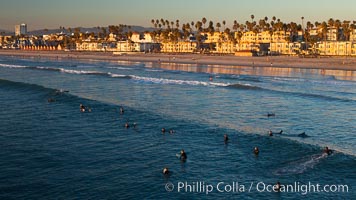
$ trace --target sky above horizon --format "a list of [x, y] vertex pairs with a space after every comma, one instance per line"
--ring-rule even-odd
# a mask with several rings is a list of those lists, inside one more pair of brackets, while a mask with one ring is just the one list
[[296, 1], [288, 0], [208, 0], [130, 0], [63, 0], [59, 1], [39, 0], [2, 0], [0, 8], [0, 29], [4, 30], [13, 31], [16, 24], [26, 23], [29, 31], [46, 28], [50, 29], [62, 27], [92, 27], [125, 24], [128, 25], [135, 25], [147, 27], [152, 27], [151, 19], [166, 19], [170, 21], [175, 21], [179, 18], [180, 24], [200, 21], [204, 16], [208, 21], [213, 21], [214, 25], [218, 22], [226, 21], [227, 26], [231, 26], [234, 20], [244, 24], [246, 20], [251, 20], [252, 13], [257, 21], [266, 16], [270, 19], [274, 16], [284, 22], [294, 22], [301, 24], [301, 16], [305, 17], [304, 22], [326, 21], [330, 18], [344, 20], [356, 20], [355, 12], [356, 4], [356, 0], [300, 0]]

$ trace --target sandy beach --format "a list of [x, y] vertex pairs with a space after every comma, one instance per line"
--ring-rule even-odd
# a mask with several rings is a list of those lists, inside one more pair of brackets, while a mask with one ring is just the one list
[[352, 57], [329, 57], [307, 58], [302, 58], [295, 56], [288, 56], [244, 57], [239, 57], [231, 55], [211, 55], [189, 54], [165, 54], [161, 53], [151, 54], [135, 53], [114, 55], [112, 52], [98, 52], [56, 51], [34, 51], [12, 50], [0, 50], [0, 55], [9, 56], [32, 57], [44, 57], [58, 59], [87, 59], [102, 60], [135, 61], [150, 62], [173, 63], [192, 64], [213, 65], [262, 67], [299, 68], [322, 69], [330, 69], [341, 70], [356, 71], [356, 58]]

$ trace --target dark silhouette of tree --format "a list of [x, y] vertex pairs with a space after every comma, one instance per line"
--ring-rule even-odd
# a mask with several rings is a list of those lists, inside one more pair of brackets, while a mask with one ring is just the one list
[[202, 19], [202, 22], [204, 26], [204, 32], [205, 30], [205, 25], [207, 21], [207, 20], [204, 16]]

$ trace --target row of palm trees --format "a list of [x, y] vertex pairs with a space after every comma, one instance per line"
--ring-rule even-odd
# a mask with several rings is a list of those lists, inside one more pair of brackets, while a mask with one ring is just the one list
[[[280, 31], [290, 32], [292, 36], [301, 31], [303, 34], [303, 41], [314, 43], [318, 41], [326, 40], [328, 29], [335, 28], [338, 32], [336, 40], [349, 40], [350, 34], [356, 27], [356, 21], [340, 20], [331, 18], [327, 21], [321, 22], [317, 21], [313, 23], [308, 20], [305, 27], [304, 24], [304, 17], [301, 16], [302, 24], [298, 24], [294, 22], [285, 23], [274, 16], [270, 20], [267, 16], [257, 21], [254, 15], [251, 15], [251, 21], [247, 21], [244, 23], [240, 23], [236, 20], [233, 21], [232, 29], [226, 27], [226, 20], [215, 23], [213, 21], [209, 21], [204, 16], [201, 21], [192, 21], [189, 23], [182, 23], [182, 26], [179, 20], [171, 21], [162, 18], [160, 19], [152, 19], [151, 22], [155, 29], [152, 33], [152, 35], [160, 35], [163, 40], [170, 41], [175, 41], [187, 38], [191, 33], [198, 32], [208, 32], [212, 33], [216, 31], [224, 32], [230, 34], [234, 32], [239, 32], [237, 40], [239, 40], [244, 32], [251, 31], [255, 33], [259, 33], [263, 31], [268, 31], [271, 35], [275, 32]], [[318, 28], [318, 35], [312, 37], [310, 33], [314, 28]], [[292, 41], [296, 38], [286, 38], [287, 41]], [[230, 39], [234, 39], [233, 37], [229, 37]]]
[[[244, 32], [251, 31], [255, 33], [259, 33], [267, 30], [272, 35], [276, 32], [283, 31], [290, 32], [292, 36], [296, 36], [298, 32], [302, 32], [304, 41], [312, 44], [320, 41], [327, 40], [327, 35], [328, 29], [333, 28], [340, 31], [338, 32], [336, 40], [342, 40], [349, 41], [351, 32], [356, 29], [356, 21], [340, 20], [331, 18], [327, 21], [313, 23], [309, 21], [306, 22], [306, 26], [304, 26], [304, 17], [301, 17], [302, 24], [298, 24], [294, 22], [285, 23], [274, 16], [270, 19], [267, 16], [258, 20], [255, 20], [255, 15], [250, 15], [251, 20], [248, 20], [243, 23], [239, 23], [237, 19], [233, 21], [231, 29], [227, 26], [226, 19], [216, 23], [204, 17], [199, 21], [194, 21], [183, 23], [180, 20], [170, 21], [166, 19], [152, 19], [151, 22], [154, 30], [150, 32], [151, 36], [155, 37], [159, 36], [160, 42], [177, 42], [181, 40], [186, 40], [191, 34], [195, 33], [196, 39], [199, 43], [203, 40], [203, 36], [198, 33], [206, 32], [213, 33], [217, 31], [219, 32], [223, 32], [229, 37], [223, 38], [224, 41], [228, 41], [236, 43], [240, 40]], [[62, 42], [65, 46], [70, 43], [73, 43], [84, 40], [91, 37], [97, 37], [104, 41], [108, 39], [110, 32], [116, 35], [118, 39], [128, 39], [132, 36], [131, 26], [121, 24], [119, 25], [113, 25], [106, 27], [97, 26], [97, 34], [91, 33], [81, 33], [79, 28], [66, 28], [62, 26], [59, 28], [73, 34], [70, 36], [66, 36]], [[309, 33], [315, 28], [319, 29], [318, 35], [314, 36]], [[289, 37], [285, 40], [292, 42], [297, 38], [295, 37]], [[235, 33], [237, 32], [237, 38], [235, 38]]]

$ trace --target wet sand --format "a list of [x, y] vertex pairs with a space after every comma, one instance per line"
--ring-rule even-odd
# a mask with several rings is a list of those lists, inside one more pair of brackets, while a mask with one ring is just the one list
[[0, 55], [27, 57], [35, 57], [39, 58], [42, 57], [58, 59], [85, 59], [100, 60], [123, 61], [134, 61], [151, 62], [172, 63], [194, 64], [209, 65], [241, 66], [260, 67], [270, 67], [293, 68], [327, 69], [356, 71], [356, 57], [329, 57], [307, 58], [302, 58], [295, 56], [281, 56], [249, 57], [241, 57], [230, 55], [211, 55], [189, 54], [170, 54], [156, 53], [152, 54], [134, 53], [124, 53], [114, 56], [112, 52], [88, 52], [66, 51], [34, 51], [12, 50], [0, 50]]

